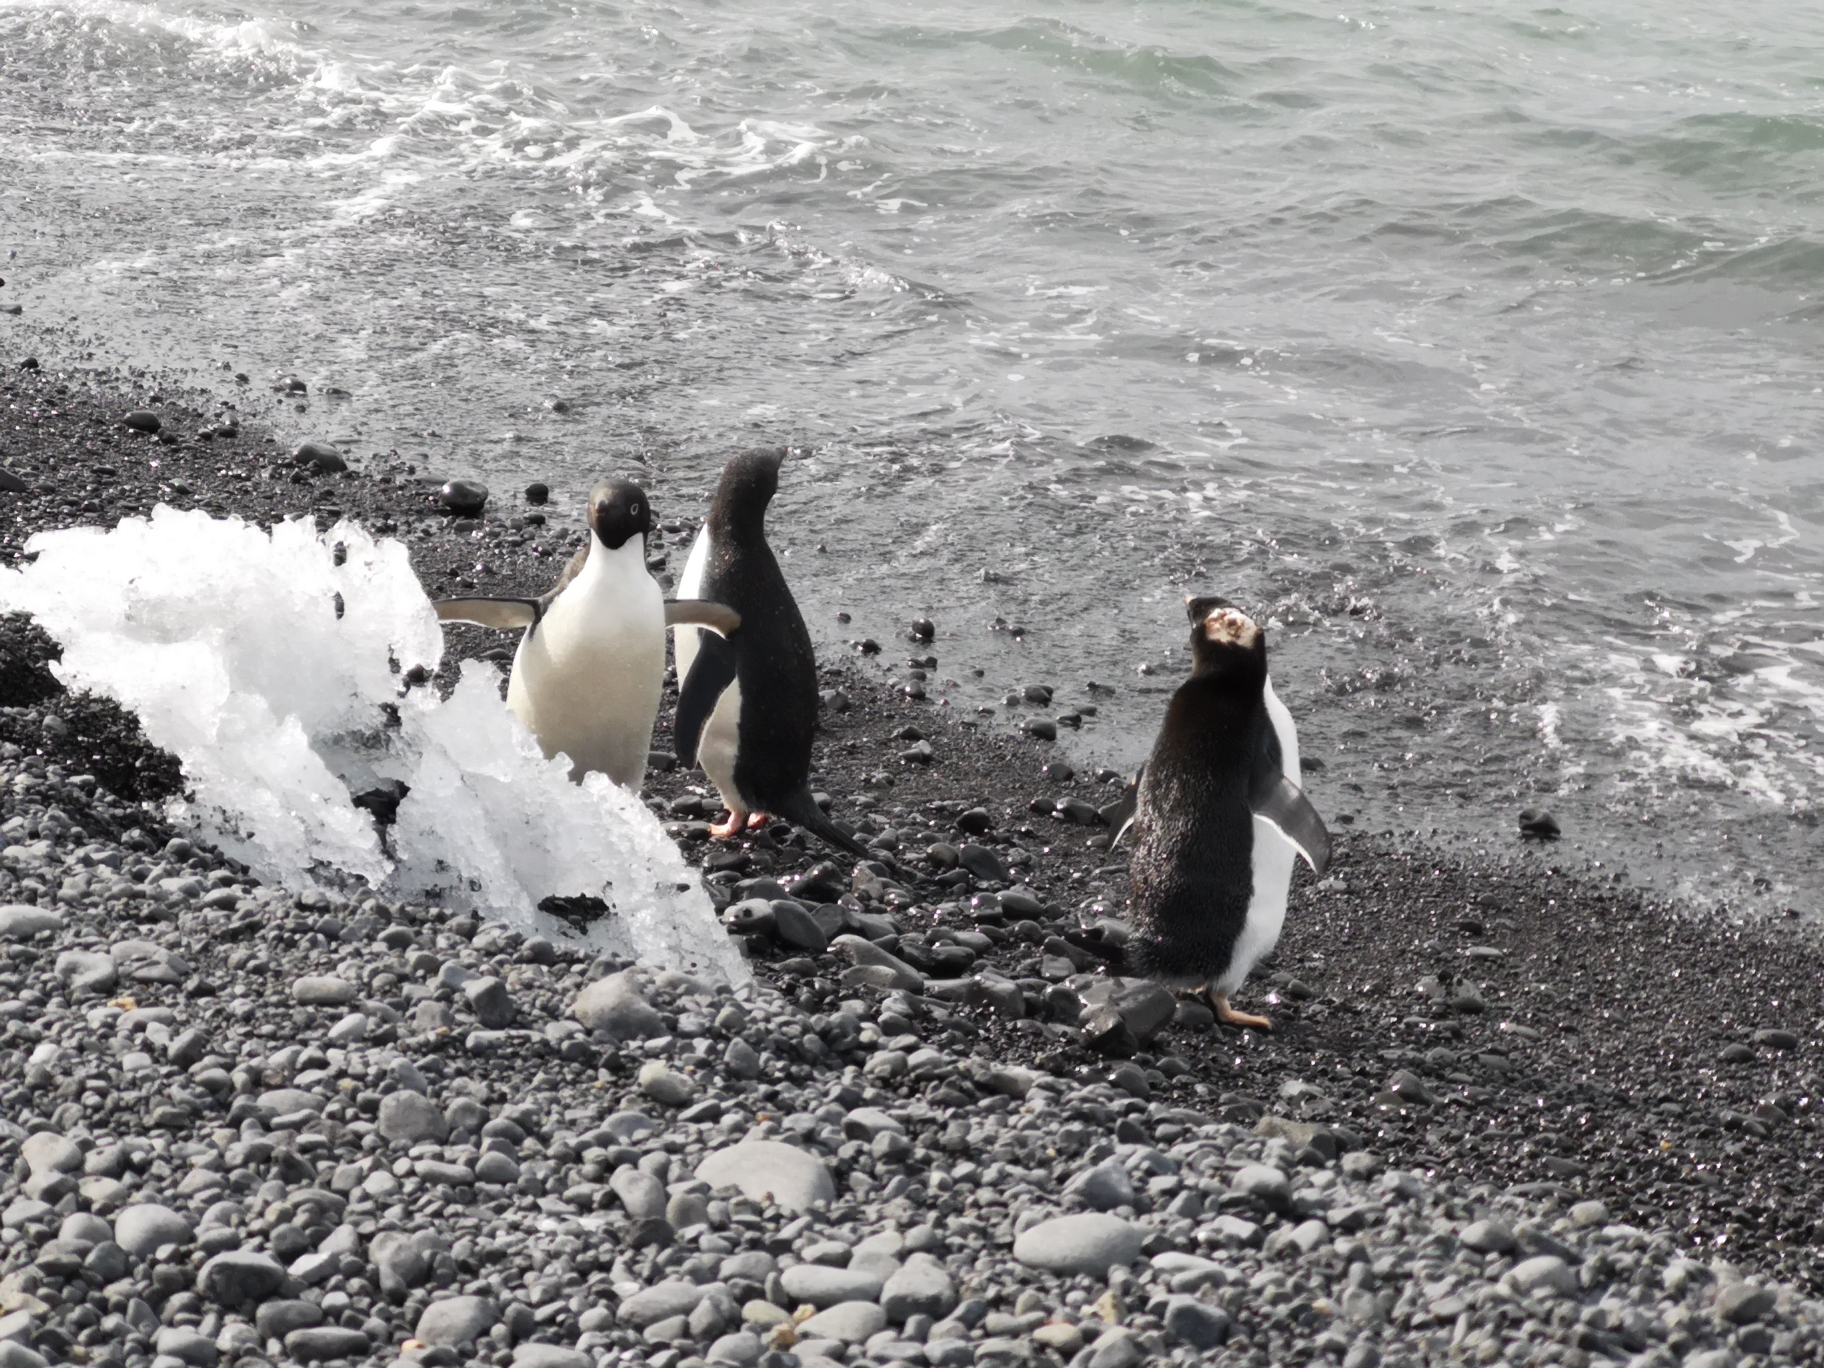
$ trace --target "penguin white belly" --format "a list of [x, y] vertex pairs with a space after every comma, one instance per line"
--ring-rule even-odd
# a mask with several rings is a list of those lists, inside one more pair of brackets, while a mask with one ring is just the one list
[[614, 552], [594, 545], [583, 570], [556, 599], [537, 626], [522, 639], [509, 686], [507, 705], [535, 733], [546, 756], [565, 753], [572, 762], [572, 778], [579, 781], [585, 772], [601, 771], [624, 786], [635, 787], [642, 781], [662, 688], [664, 665], [664, 612], [662, 592], [646, 570], [637, 540]]
[[[725, 690], [704, 726], [698, 745], [698, 760], [705, 773], [716, 786], [725, 806], [732, 812], [748, 808], [736, 789], [734, 778], [741, 696], [738, 679]], [[710, 546], [707, 523], [697, 535], [679, 581], [677, 598], [681, 600], [701, 599]], [[686, 679], [698, 653], [698, 628], [690, 624], [673, 628], [674, 655], [679, 683]]]
[[737, 678], [723, 693], [702, 732], [698, 751], [699, 761], [705, 773], [716, 786], [724, 804], [731, 811], [752, 811], [749, 803], [738, 793], [735, 782], [735, 766], [739, 745], [738, 729], [741, 703], [741, 689]]
[[1252, 891], [1244, 924], [1231, 955], [1229, 969], [1214, 985], [1225, 994], [1236, 993], [1256, 964], [1274, 949], [1283, 929], [1291, 875], [1297, 856], [1295, 846], [1270, 823], [1257, 817], [1252, 820]]
[[[1253, 846], [1251, 860], [1252, 890], [1244, 925], [1235, 945], [1228, 970], [1215, 986], [1224, 994], [1236, 993], [1256, 964], [1274, 949], [1283, 930], [1292, 873], [1298, 856], [1297, 848], [1274, 824], [1257, 816], [1252, 821]], [[1274, 692], [1269, 678], [1264, 687], [1264, 702], [1282, 752], [1283, 774], [1296, 785], [1300, 777], [1299, 754], [1295, 727], [1289, 712]]]
[[[694, 541], [679, 582], [675, 596], [680, 600], [697, 600], [701, 598], [709, 551], [709, 532], [706, 523]], [[696, 658], [699, 628], [693, 625], [680, 625], [672, 629], [677, 677], [681, 688]]]

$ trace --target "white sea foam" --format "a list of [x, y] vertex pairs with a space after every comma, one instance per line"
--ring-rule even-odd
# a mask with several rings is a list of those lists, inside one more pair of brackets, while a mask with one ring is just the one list
[[[399, 897], [429, 897], [496, 917], [529, 933], [567, 934], [538, 904], [551, 895], [600, 897], [611, 909], [584, 937], [598, 949], [741, 981], [748, 972], [718, 923], [701, 881], [638, 798], [597, 774], [581, 787], [567, 781], [568, 759], [548, 759], [502, 703], [495, 668], [469, 663], [449, 700], [401, 683], [413, 669], [434, 670], [442, 651], [441, 629], [400, 542], [375, 538], [346, 520], [321, 536], [303, 520], [283, 523], [268, 534], [248, 522], [160, 507], [147, 519], [125, 519], [116, 529], [80, 528], [36, 535], [27, 545], [36, 562], [0, 574], [0, 607], [31, 612], [64, 649], [55, 671], [68, 686], [105, 692], [136, 712], [150, 740], [179, 756], [190, 791], [170, 815], [272, 881], [296, 888], [358, 882]], [[407, 784], [388, 848], [351, 796], [386, 779]]]

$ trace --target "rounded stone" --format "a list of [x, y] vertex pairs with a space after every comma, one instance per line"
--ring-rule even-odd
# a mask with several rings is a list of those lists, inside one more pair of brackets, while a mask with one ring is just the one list
[[1472, 1223], [1463, 1229], [1459, 1237], [1464, 1246], [1478, 1253], [1509, 1253], [1515, 1246], [1515, 1237], [1507, 1225], [1497, 1219], [1484, 1219]]
[[415, 1329], [415, 1337], [426, 1344], [450, 1347], [480, 1340], [499, 1321], [499, 1311], [492, 1300], [476, 1296], [456, 1296], [432, 1302], [420, 1316]]
[[584, 988], [573, 1004], [573, 1014], [590, 1031], [600, 1030], [621, 1041], [650, 1039], [666, 1033], [659, 1013], [645, 999], [633, 977], [624, 971], [608, 975]]
[[0, 940], [29, 940], [41, 932], [60, 930], [64, 923], [62, 914], [52, 909], [25, 904], [0, 905]]
[[366, 1357], [371, 1347], [370, 1337], [362, 1330], [337, 1326], [321, 1326], [295, 1330], [284, 1337], [284, 1347], [288, 1356], [304, 1364], [332, 1360], [356, 1360]]
[[667, 1279], [626, 1298], [620, 1303], [617, 1315], [620, 1322], [636, 1329], [643, 1329], [660, 1321], [688, 1315], [703, 1298], [704, 1290], [696, 1284], [680, 1279]]
[[772, 1200], [788, 1211], [805, 1212], [817, 1201], [833, 1201], [836, 1187], [826, 1165], [814, 1155], [779, 1141], [759, 1140], [741, 1142], [706, 1156], [694, 1173], [713, 1188], [735, 1185], [752, 1201]]
[[188, 1218], [165, 1206], [153, 1203], [139, 1203], [125, 1207], [114, 1219], [114, 1241], [134, 1259], [146, 1259], [163, 1245], [188, 1245], [194, 1238], [194, 1228]]
[[348, 466], [343, 454], [334, 446], [326, 442], [306, 441], [294, 449], [293, 458], [296, 464], [324, 474], [346, 471]]
[[882, 1290], [880, 1301], [891, 1322], [901, 1324], [914, 1315], [926, 1315], [938, 1320], [956, 1307], [957, 1295], [953, 1282], [943, 1264], [927, 1252], [914, 1252], [899, 1269], [888, 1276]]
[[642, 1092], [665, 1106], [680, 1107], [692, 1101], [697, 1093], [697, 1086], [692, 1079], [672, 1069], [661, 1060], [650, 1060], [641, 1067], [638, 1077], [638, 1084]]
[[515, 1350], [512, 1359], [513, 1368], [594, 1368], [595, 1361], [592, 1356], [576, 1349], [534, 1342], [520, 1344]]
[[487, 503], [489, 492], [486, 486], [476, 481], [459, 479], [447, 482], [439, 491], [438, 502], [444, 510], [458, 517], [474, 517], [479, 515]]
[[1096, 1277], [1105, 1276], [1111, 1266], [1131, 1264], [1138, 1258], [1147, 1237], [1146, 1230], [1131, 1222], [1104, 1213], [1083, 1213], [1058, 1217], [1033, 1225], [1014, 1239], [1014, 1258], [1028, 1266], [1066, 1274], [1086, 1273]]
[[235, 1250], [216, 1255], [204, 1264], [197, 1274], [197, 1290], [210, 1300], [227, 1307], [258, 1303], [272, 1297], [285, 1282], [285, 1270], [270, 1256], [258, 1252]]
[[808, 1303], [822, 1310], [846, 1302], [874, 1302], [879, 1300], [883, 1284], [880, 1278], [865, 1272], [810, 1263], [802, 1263], [785, 1270], [781, 1277], [782, 1284], [788, 1296], [798, 1303]]
[[442, 1142], [448, 1134], [448, 1123], [443, 1113], [432, 1100], [420, 1093], [401, 1089], [381, 1099], [376, 1127], [384, 1138], [395, 1143], [412, 1144], [427, 1142]]
[[84, 1162], [83, 1150], [72, 1141], [54, 1132], [38, 1132], [28, 1137], [21, 1145], [21, 1153], [34, 1177], [52, 1173], [69, 1173], [81, 1168]]
[[162, 429], [162, 421], [158, 414], [149, 410], [133, 410], [125, 414], [120, 421], [122, 425], [132, 430], [154, 434]]
[[292, 986], [292, 998], [302, 1005], [344, 1006], [354, 1001], [357, 995], [357, 986], [337, 976], [306, 976], [296, 979]]
[[1237, 1171], [1231, 1180], [1231, 1188], [1234, 1192], [1252, 1197], [1270, 1206], [1279, 1207], [1289, 1201], [1291, 1194], [1290, 1183], [1285, 1173], [1276, 1167], [1265, 1165], [1248, 1165]]
[[1513, 1287], [1524, 1295], [1546, 1292], [1569, 1295], [1578, 1291], [1577, 1273], [1561, 1258], [1555, 1255], [1541, 1254], [1520, 1262], [1506, 1275]]
[[839, 1303], [817, 1313], [799, 1325], [798, 1334], [801, 1340], [830, 1339], [849, 1344], [862, 1343], [887, 1327], [887, 1316], [885, 1310], [872, 1301], [855, 1300]]

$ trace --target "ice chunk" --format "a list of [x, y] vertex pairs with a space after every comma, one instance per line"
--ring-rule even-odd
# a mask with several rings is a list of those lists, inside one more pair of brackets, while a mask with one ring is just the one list
[[[433, 896], [544, 935], [574, 933], [537, 908], [547, 896], [600, 898], [611, 910], [583, 936], [592, 945], [655, 964], [745, 981], [745, 965], [718, 924], [702, 882], [639, 799], [598, 774], [581, 787], [567, 781], [568, 761], [549, 759], [500, 701], [498, 671], [470, 663], [448, 701], [401, 681], [415, 667], [434, 669], [442, 652], [442, 632], [402, 545], [344, 521], [322, 536], [301, 519], [266, 532], [241, 520], [159, 507], [149, 519], [126, 519], [115, 529], [80, 528], [36, 535], [26, 545], [36, 562], [0, 575], [0, 607], [30, 611], [64, 649], [55, 671], [66, 684], [109, 694], [137, 713], [149, 739], [180, 757], [190, 792], [170, 815], [272, 881], [296, 888], [357, 882], [399, 896]], [[410, 786], [387, 847], [351, 795], [387, 777]]]

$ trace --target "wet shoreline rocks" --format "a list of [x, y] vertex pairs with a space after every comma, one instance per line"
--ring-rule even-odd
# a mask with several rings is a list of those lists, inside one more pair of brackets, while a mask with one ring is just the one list
[[[879, 686], [858, 666], [825, 671], [850, 707], [826, 714], [815, 782], [880, 859], [839, 861], [777, 827], [713, 842], [700, 774], [653, 774], [646, 797], [697, 863], [759, 977], [741, 991], [509, 934], [436, 908], [270, 888], [161, 822], [171, 780], [130, 726], [57, 689], [44, 643], [10, 619], [0, 630], [0, 1043], [0, 1339], [6, 1362], [289, 1364], [759, 1365], [1044, 1363], [1113, 1368], [1162, 1359], [1240, 1364], [1509, 1362], [1685, 1364], [1813, 1362], [1824, 1347], [1816, 1253], [1820, 953], [1798, 930], [1702, 924], [1536, 863], [1455, 858], [1389, 838], [1346, 837], [1328, 887], [1299, 879], [1282, 951], [1242, 995], [1277, 1020], [1271, 1037], [1218, 1031], [1206, 1011], [1123, 974], [1122, 865], [1063, 805], [1107, 801], [1101, 784]], [[309, 475], [257, 509], [173, 445], [174, 477], [227, 510], [320, 509], [325, 486], [353, 513], [438, 523], [411, 544], [427, 576], [473, 572], [474, 544], [450, 536], [423, 489]], [[554, 571], [535, 537], [503, 559], [502, 577]], [[887, 771], [914, 724], [934, 759]], [[39, 456], [82, 450], [47, 420]], [[48, 498], [26, 510], [43, 527], [71, 516]], [[457, 652], [494, 649], [487, 637], [451, 636]]]

